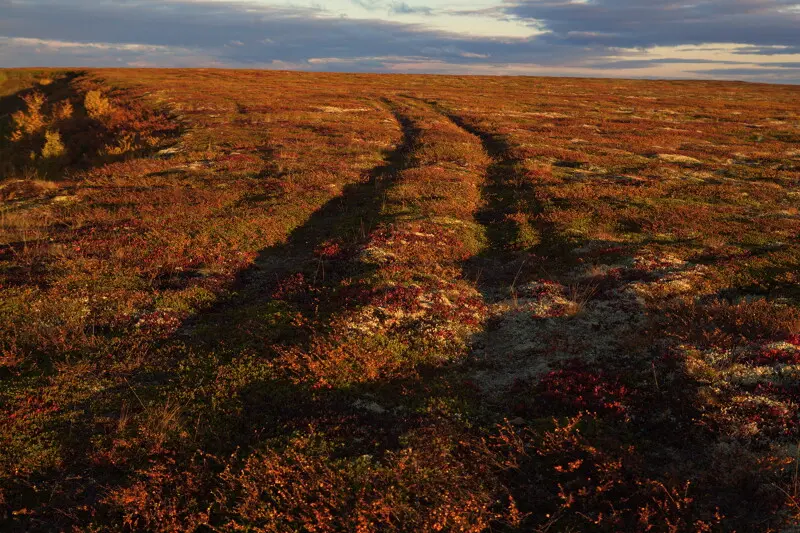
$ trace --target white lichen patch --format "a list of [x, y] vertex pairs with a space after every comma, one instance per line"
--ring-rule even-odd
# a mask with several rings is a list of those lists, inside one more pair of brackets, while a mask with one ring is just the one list
[[[478, 359], [479, 368], [471, 378], [488, 395], [499, 399], [515, 382], [533, 379], [572, 359], [587, 363], [646, 357], [645, 348], [648, 344], [641, 337], [646, 321], [646, 311], [649, 301], [667, 299], [703, 290], [707, 267], [690, 263], [675, 255], [649, 252], [613, 261], [609, 264], [587, 264], [563, 275], [561, 279], [573, 287], [549, 281], [532, 282], [518, 287], [510, 294], [501, 295], [489, 307], [489, 329], [474, 339], [474, 352]], [[713, 355], [708, 353], [694, 359], [698, 373], [710, 374], [730, 367], [736, 354], [724, 353]], [[605, 249], [615, 253], [620, 243], [612, 241], [594, 241], [571, 251], [575, 255], [602, 254]], [[612, 285], [598, 293], [592, 289], [592, 279], [602, 284], [605, 279], [612, 280]]]
[[655, 298], [668, 299], [692, 293], [702, 294], [702, 282], [708, 274], [708, 267], [689, 263], [675, 256], [665, 254], [658, 256], [639, 256], [634, 259], [634, 267], [648, 273], [655, 280], [633, 282], [621, 290], [644, 300]]
[[[475, 289], [465, 284], [451, 284], [442, 289], [429, 288], [416, 295], [412, 301], [385, 305], [369, 304], [342, 318], [342, 325], [345, 329], [367, 335], [384, 334], [391, 330], [400, 331], [413, 330], [417, 336], [424, 337], [433, 344], [450, 343], [466, 345], [468, 337], [479, 330], [484, 319], [484, 311], [479, 295]], [[410, 290], [415, 287], [405, 287]]]
[[181, 148], [177, 146], [172, 146], [174, 147], [169, 147], [161, 150], [156, 153], [157, 156], [172, 156], [178, 154], [182, 152]]
[[334, 106], [320, 106], [315, 108], [317, 110], [326, 113], [344, 113], [365, 112], [374, 111], [370, 108], [345, 108]]
[[671, 163], [690, 166], [701, 165], [702, 163], [701, 161], [695, 158], [688, 156], [676, 154], [669, 154], [663, 153], [661, 154], [657, 154], [658, 159], [666, 162]]
[[726, 425], [728, 434], [736, 439], [757, 439], [762, 436], [761, 420], [741, 416], [743, 412], [760, 413], [769, 413], [771, 417], [787, 416], [790, 412], [789, 408], [785, 403], [766, 396], [754, 394], [738, 394], [729, 399], [727, 404], [719, 409], [713, 416], [717, 421]]
[[800, 376], [800, 365], [778, 365], [772, 366], [768, 365], [752, 366], [740, 364], [735, 364], [720, 372], [718, 377], [729, 383], [738, 385], [749, 386], [755, 385], [760, 383], [787, 384], [796, 382]]
[[563, 118], [570, 118], [570, 115], [558, 112], [521, 112], [508, 111], [501, 113], [496, 113], [492, 114], [493, 116], [514, 117], [525, 117], [523, 116], [546, 118], [554, 119]]
[[535, 282], [518, 287], [516, 297], [501, 299], [489, 307], [490, 328], [474, 339], [474, 352], [478, 359], [479, 369], [470, 377], [489, 398], [501, 398], [516, 382], [532, 379], [556, 368], [559, 364], [572, 359], [578, 359], [587, 363], [603, 359], [636, 356], [636, 343], [632, 341], [641, 329], [645, 319], [643, 308], [627, 294], [617, 293], [610, 298], [582, 300], [564, 285], [550, 282]]
[[780, 341], [776, 342], [773, 342], [765, 345], [764, 348], [768, 350], [775, 350], [790, 353], [796, 353], [800, 352], [800, 347], [791, 343], [784, 341]]
[[747, 439], [762, 439], [770, 432], [783, 432], [786, 424], [792, 417], [793, 409], [787, 402], [792, 402], [791, 397], [782, 397], [780, 392], [786, 387], [793, 387], [800, 378], [800, 365], [786, 363], [787, 359], [779, 357], [771, 363], [768, 354], [771, 350], [793, 353], [797, 351], [797, 347], [788, 343], [778, 342], [764, 345], [755, 344], [727, 349], [712, 349], [700, 350], [684, 345], [675, 348], [685, 353], [685, 370], [687, 375], [698, 382], [707, 384], [705, 390], [710, 392], [706, 396], [707, 416], [730, 436]]
[[387, 412], [387, 409], [383, 407], [375, 401], [371, 400], [365, 400], [359, 399], [354, 402], [353, 405], [355, 408], [366, 411], [376, 414], [383, 414]]
[[60, 196], [56, 196], [52, 198], [52, 201], [56, 203], [72, 203], [77, 202], [81, 199], [76, 195], [62, 195]]
[[384, 264], [392, 262], [397, 258], [395, 254], [377, 246], [371, 246], [369, 247], [365, 247], [360, 253], [360, 260], [367, 264]]

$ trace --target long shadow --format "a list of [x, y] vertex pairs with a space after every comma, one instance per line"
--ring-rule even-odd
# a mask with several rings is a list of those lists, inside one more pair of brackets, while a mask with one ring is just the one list
[[[524, 301], [518, 305], [514, 284], [522, 285], [538, 276], [563, 283], [575, 270], [577, 257], [570, 253], [571, 246], [560, 239], [558, 229], [542, 218], [544, 208], [536, 194], [536, 184], [530, 180], [521, 161], [513, 156], [512, 146], [505, 137], [481, 129], [433, 101], [405, 96], [426, 104], [481, 140], [484, 149], [492, 158], [481, 193], [486, 204], [474, 217], [484, 227], [489, 244], [485, 252], [462, 264], [466, 277], [479, 280], [478, 287], [488, 302], [510, 301], [513, 296], [515, 305], [508, 311], [492, 317], [484, 330], [473, 338], [473, 359], [457, 372], [482, 391], [473, 399], [486, 424], [492, 425], [515, 417], [527, 426], [547, 428], [552, 417], [574, 416], [579, 411], [569, 405], [571, 392], [564, 392], [565, 405], [552, 405], [546, 397], [539, 397], [538, 382], [542, 375], [542, 359], [555, 349], [541, 345], [541, 350], [512, 354], [516, 347], [536, 344], [537, 337], [557, 344], [566, 341], [567, 351], [575, 350], [574, 359], [585, 359], [580, 370], [570, 371], [571, 357], [555, 358], [550, 364], [552, 370], [568, 365], [563, 378], [581, 380], [582, 373], [596, 372], [597, 379], [627, 383], [632, 388], [639, 388], [638, 379], [647, 379], [658, 350], [655, 344], [641, 351], [638, 357], [614, 359], [624, 350], [618, 338], [609, 338], [607, 346], [590, 347], [604, 356], [598, 360], [580, 348], [580, 342], [604, 343], [599, 334], [602, 330], [618, 327], [607, 310], [615, 308], [633, 320], [641, 319], [645, 330], [647, 311], [641, 304], [620, 299], [619, 291], [624, 284], [634, 281], [647, 281], [631, 270], [632, 278], [606, 278], [602, 275], [579, 282], [592, 290], [584, 292], [583, 310], [578, 316], [520, 320], [531, 312]], [[680, 424], [684, 433], [673, 431], [666, 434], [658, 423], [651, 423], [641, 414], [641, 426], [633, 431], [649, 441], [662, 440], [665, 446], [683, 455], [700, 439], [693, 426], [698, 414], [692, 404], [698, 390], [690, 384], [683, 382], [670, 391], [645, 388], [642, 400], [654, 410], [679, 414], [674, 430]], [[558, 511], [546, 501], [551, 494], [538, 492], [530, 483], [530, 474], [548, 468], [543, 461], [532, 458], [521, 463], [518, 471], [512, 471], [506, 482], [525, 512], [534, 517]], [[528, 215], [538, 233], [539, 243], [521, 252], [510, 245], [520, 240], [521, 226], [509, 217], [520, 212]], [[625, 435], [629, 430], [611, 416], [601, 422], [600, 434]], [[624, 255], [634, 255], [644, 244], [624, 246]], [[583, 247], [604, 249], [604, 242], [586, 241]], [[598, 262], [614, 261], [613, 255], [589, 259]], [[536, 301], [539, 296], [520, 294], [520, 299]], [[652, 464], [653, 471], [658, 473], [664, 464]], [[681, 390], [680, 398], [674, 394], [678, 386]], [[500, 391], [488, 390], [492, 386], [501, 387]], [[452, 375], [438, 378], [452, 381]], [[527, 526], [534, 528], [535, 517]]]
[[[459, 127], [479, 138], [485, 151], [492, 159], [492, 163], [487, 167], [485, 180], [480, 193], [485, 203], [475, 215], [475, 220], [483, 226], [489, 244], [484, 252], [467, 260], [462, 266], [467, 279], [477, 279], [479, 288], [489, 300], [496, 297], [496, 288], [507, 289], [536, 277], [557, 277], [560, 270], [573, 265], [574, 258], [570, 257], [567, 244], [561, 240], [558, 229], [542, 217], [545, 209], [537, 195], [536, 184], [528, 176], [522, 161], [513, 155], [513, 147], [505, 136], [481, 129], [434, 100], [407, 95], [401, 96], [421, 102], [447, 118]], [[514, 215], [526, 217], [526, 221], [513, 220]], [[536, 243], [525, 243], [532, 237]], [[532, 230], [533, 236], [524, 235]]]
[[[340, 194], [325, 202], [301, 225], [291, 231], [285, 241], [261, 250], [251, 266], [239, 272], [229, 286], [231, 293], [210, 307], [186, 319], [173, 336], [161, 342], [161, 348], [181, 346], [198, 353], [220, 353], [225, 355], [216, 361], [223, 362], [246, 352], [264, 357], [272, 357], [274, 344], [303, 346], [308, 339], [309, 327], [300, 325], [293, 320], [263, 323], [254, 330], [251, 326], [271, 314], [290, 315], [297, 311], [316, 327], [324, 327], [324, 320], [318, 317], [326, 292], [335, 289], [341, 279], [367, 275], [373, 267], [350, 257], [348, 251], [356, 248], [378, 224], [391, 222], [381, 213], [386, 190], [391, 187], [398, 172], [406, 166], [407, 155], [416, 141], [417, 132], [412, 123], [396, 111], [387, 99], [384, 104], [401, 126], [402, 136], [398, 145], [385, 155], [384, 164], [374, 168], [360, 181], [345, 185]], [[345, 250], [329, 257], [319, 251], [333, 241]], [[149, 383], [142, 373], [142, 384], [150, 389], [159, 387], [160, 383]], [[165, 374], [158, 381], [162, 383], [169, 378]], [[335, 307], [326, 312], [336, 312]]]
[[[235, 322], [241, 318], [241, 310], [254, 310], [254, 306], [270, 305], [272, 292], [289, 276], [301, 275], [305, 289], [318, 290], [324, 287], [333, 287], [343, 277], [366, 273], [364, 269], [372, 268], [358, 262], [359, 272], [351, 271], [353, 261], [346, 261], [348, 250], [354, 248], [380, 223], [390, 222], [381, 212], [386, 191], [392, 184], [396, 175], [406, 164], [406, 157], [416, 140], [416, 130], [408, 120], [393, 109], [388, 101], [383, 101], [402, 128], [402, 140], [385, 158], [385, 163], [371, 170], [364, 180], [344, 186], [341, 193], [321, 206], [300, 226], [291, 231], [285, 241], [260, 251], [252, 266], [238, 273], [231, 285], [232, 295], [222, 300], [209, 309], [187, 319], [175, 336], [194, 346], [218, 343], [223, 328], [235, 328]], [[329, 257], [319, 252], [320, 247], [332, 242], [345, 250], [336, 257]], [[305, 313], [319, 314], [319, 305], [310, 309], [306, 306]], [[311, 294], [300, 294], [308, 305]]]
[[[382, 215], [385, 192], [394, 185], [398, 172], [412, 165], [409, 157], [418, 142], [418, 130], [412, 121], [395, 108], [390, 100], [383, 98], [383, 103], [392, 113], [403, 131], [402, 141], [386, 158], [386, 163], [372, 171], [366, 181], [345, 186], [341, 195], [322, 206], [303, 225], [292, 231], [285, 243], [270, 247], [260, 252], [253, 267], [241, 272], [234, 283], [237, 292], [210, 310], [188, 320], [172, 341], [181, 341], [197, 351], [213, 352], [234, 335], [233, 349], [214, 359], [225, 362], [246, 353], [267, 360], [274, 355], [275, 346], [305, 347], [312, 333], [325, 333], [328, 315], [341, 313], [350, 303], [346, 298], [323, 301], [353, 280], [365, 279], [377, 266], [345, 253], [341, 258], [323, 260], [314, 252], [331, 240], [348, 236], [354, 245], [362, 243], [377, 226], [390, 226], [396, 215]], [[452, 390], [452, 371], [445, 366], [424, 365], [417, 368], [413, 376], [340, 388], [319, 389], [310, 384], [294, 383], [282, 378], [257, 379], [240, 391], [229, 404], [242, 412], [238, 417], [220, 417], [213, 423], [217, 426], [203, 437], [203, 448], [221, 456], [264, 439], [282, 437], [310, 426], [321, 428], [329, 435], [353, 442], [341, 452], [351, 449], [377, 456], [400, 445], [398, 438], [410, 429], [432, 423], [429, 415], [401, 409], [394, 412], [391, 405], [379, 407], [377, 411], [357, 406], [367, 397], [391, 403], [395, 397], [400, 404], [423, 402], [438, 390]], [[300, 328], [294, 323], [270, 324], [257, 335], [248, 327], [239, 336], [235, 333], [243, 309], [252, 317], [254, 308], [273, 311], [284, 304], [273, 292], [295, 278], [298, 273], [312, 280], [294, 295], [295, 310], [300, 310], [313, 325]], [[314, 290], [320, 298], [307, 294]]]
[[[592, 291], [584, 293], [583, 309], [576, 316], [528, 320], [527, 328], [519, 329], [520, 307], [492, 318], [486, 330], [477, 336], [476, 344], [485, 344], [474, 368], [504, 377], [518, 373], [513, 385], [487, 407], [492, 419], [520, 417], [526, 427], [548, 427], [551, 419], [575, 416], [583, 409], [596, 410], [595, 419], [584, 431], [593, 445], [624, 447], [635, 441], [641, 463], [640, 475], [675, 487], [677, 478], [691, 481], [708, 517], [721, 508], [731, 523], [747, 528], [770, 513], [768, 504], [743, 504], [743, 496], [765, 482], [756, 471], [741, 481], [703, 479], [703, 471], [718, 460], [714, 444], [725, 440], [701, 422], [704, 415], [703, 385], [684, 372], [681, 360], [672, 358], [664, 343], [664, 327], [670, 318], [638, 301], [625, 299], [623, 292], [629, 284], [656, 282], [665, 272], [644, 272], [634, 268], [624, 268], [612, 275], [599, 274], [579, 282]], [[564, 282], [578, 266], [570, 244], [559, 239], [558, 229], [542, 219], [543, 208], [520, 160], [514, 159], [508, 139], [482, 130], [434, 102], [426, 102], [465, 130], [479, 137], [494, 162], [487, 170], [487, 180], [482, 192], [487, 206], [475, 217], [485, 228], [490, 245], [486, 253], [465, 265], [465, 271], [476, 268], [498, 268], [496, 275], [484, 275], [481, 290], [489, 298], [515, 282], [525, 283], [525, 275], [540, 271], [547, 279]], [[534, 517], [559, 511], [545, 502], [549, 494], [530, 484], [531, 477], [548, 468], [547, 462], [533, 458], [533, 453], [505, 481], [524, 511]], [[507, 348], [538, 337], [577, 343], [576, 360], [568, 358], [556, 359], [550, 369], [557, 371], [544, 381], [537, 362], [533, 361], [531, 374], [520, 372], [533, 358], [552, 355], [553, 346], [543, 347], [541, 354], [507, 358]], [[583, 260], [605, 265], [637, 254], [649, 244], [659, 243], [655, 237], [627, 244], [618, 252], [606, 253], [619, 245], [597, 241], [581, 241]], [[518, 238], [518, 227], [506, 217], [521, 209], [533, 215], [541, 242], [526, 256], [508, 250], [508, 244]], [[622, 419], [615, 412], [604, 412], [602, 402], [592, 405], [580, 404], [592, 395], [592, 387], [607, 387], [603, 394], [620, 394], [631, 419]], [[640, 323], [629, 331], [613, 319], [614, 313]], [[500, 358], [482, 367], [480, 358]], [[633, 494], [636, 489], [632, 483], [623, 489]], [[665, 416], [672, 420], [668, 429], [663, 426]], [[635, 512], [631, 515], [630, 529], [635, 528]], [[533, 263], [525, 273], [523, 260]], [[588, 375], [597, 382], [581, 383]], [[667, 272], [680, 275], [684, 268]], [[587, 342], [587, 349], [582, 351], [580, 341]], [[536, 523], [535, 517], [527, 526], [533, 528]], [[711, 298], [726, 297], [721, 292]]]
[[[401, 436], [409, 431], [442, 422], [441, 418], [424, 410], [427, 401], [441, 394], [455, 395], [468, 409], [477, 404], [473, 389], [460, 387], [460, 362], [449, 364], [429, 364], [417, 366], [411, 376], [353, 385], [343, 388], [318, 389], [311, 384], [294, 383], [278, 378], [257, 379], [240, 391], [231, 403], [241, 410], [240, 416], [216, 421], [221, 424], [203, 438], [203, 448], [221, 456], [271, 438], [284, 438], [292, 433], [314, 427], [323, 431], [326, 436], [347, 443], [337, 454], [372, 455], [376, 457], [402, 446]], [[254, 267], [241, 273], [236, 282], [241, 291], [211, 311], [188, 321], [181, 335], [193, 337], [189, 344], [195, 346], [199, 339], [198, 330], [210, 326], [221, 328], [239, 308], [273, 302], [269, 293], [284, 278], [298, 272], [315, 275], [315, 285], [335, 291], [343, 279], [363, 279], [378, 267], [350, 257], [325, 267], [325, 278], [321, 280], [323, 262], [313, 254], [317, 248], [331, 239], [349, 235], [356, 241], [362, 241], [377, 225], [390, 226], [394, 216], [381, 214], [384, 195], [399, 171], [412, 165], [409, 156], [418, 142], [418, 131], [412, 121], [394, 108], [390, 100], [382, 99], [403, 129], [403, 141], [387, 158], [386, 164], [375, 169], [367, 182], [346, 186], [341, 196], [330, 201], [311, 216], [307, 223], [292, 232], [286, 243], [261, 251]], [[309, 329], [294, 337], [277, 341], [302, 347]], [[313, 331], [324, 332], [326, 320], [322, 319], [314, 324]], [[210, 332], [208, 339], [215, 343], [220, 334]], [[342, 312], [342, 307], [334, 307], [331, 312]], [[270, 353], [262, 352], [258, 356], [269, 357]], [[258, 347], [250, 346], [251, 350], [258, 353]], [[286, 329], [297, 330], [293, 324]]]
[[[188, 373], [202, 382], [214, 379], [219, 368], [240, 356], [267, 359], [275, 353], [269, 348], [275, 344], [302, 346], [308, 339], [309, 329], [292, 323], [266, 323], [258, 332], [239, 327], [248, 320], [257, 322], [269, 314], [298, 311], [313, 320], [320, 304], [307, 291], [323, 292], [335, 288], [341, 278], [366, 275], [371, 266], [351, 258], [323, 258], [314, 252], [333, 238], [355, 248], [379, 223], [390, 223], [381, 213], [385, 191], [392, 185], [397, 174], [406, 165], [407, 155], [418, 138], [416, 128], [387, 101], [383, 102], [401, 125], [402, 135], [400, 143], [386, 155], [384, 164], [371, 170], [361, 181], [344, 186], [340, 194], [323, 204], [303, 224], [292, 231], [284, 242], [261, 250], [252, 266], [239, 273], [231, 284], [231, 294], [208, 309], [188, 318], [173, 335], [152, 348], [166, 357], [157, 366], [141, 365], [126, 376], [125, 384], [105, 391], [107, 412], [92, 411], [93, 400], [63, 408], [82, 414], [70, 423], [68, 432], [58, 422], [47, 428], [58, 435], [59, 447], [70, 455], [65, 461], [69, 466], [58, 472], [41, 472], [30, 480], [6, 486], [13, 508], [34, 507], [55, 510], [55, 516], [70, 508], [79, 518], [86, 515], [77, 508], [96, 505], [104, 492], [129, 480], [117, 468], [86, 464], [94, 446], [89, 437], [105, 431], [98, 419], [118, 417], [125, 404], [134, 411], [142, 410], [143, 414], [174, 401], [174, 395], [183, 393]], [[373, 441], [389, 444], [404, 426], [389, 416], [378, 416], [353, 408], [354, 391], [320, 391], [279, 378], [264, 377], [237, 391], [234, 398], [212, 409], [205, 397], [177, 406], [185, 417], [196, 415], [204, 418], [192, 438], [196, 447], [224, 456], [263, 438], [284, 436], [288, 427], [299, 429], [311, 423], [337, 419], [362, 419], [365, 434], [374, 433]], [[299, 273], [312, 280], [301, 288], [291, 305], [274, 296], [275, 287]], [[52, 488], [51, 501], [38, 501], [37, 491], [30, 488], [30, 483], [47, 484], [66, 477], [75, 481]], [[92, 481], [69, 474], [92, 470]], [[191, 356], [196, 364], [181, 368]], [[401, 389], [407, 385], [399, 383], [390, 387]]]
[[[313, 386], [294, 383], [272, 376], [254, 379], [235, 392], [236, 398], [220, 406], [212, 427], [194, 434], [190, 445], [224, 458], [236, 449], [315, 426], [330, 436], [348, 442], [340, 454], [380, 454], [399, 445], [399, 437], [409, 429], [435, 423], [435, 415], [420, 411], [395, 410], [388, 402], [369, 409], [354, 407], [354, 402], [370, 396], [383, 401], [404, 397], [400, 402], [419, 401], [421, 406], [442, 390], [479, 405], [480, 399], [463, 386], [464, 369], [443, 366], [420, 368], [417, 377], [393, 380], [347, 389], [316, 390]], [[412, 123], [397, 116], [403, 130], [402, 144], [387, 156], [386, 163], [370, 172], [365, 181], [345, 186], [341, 195], [325, 203], [303, 225], [292, 231], [286, 242], [260, 251], [253, 267], [241, 272], [234, 283], [235, 293], [206, 312], [189, 319], [165, 345], [188, 344], [190, 352], [209, 353], [217, 350], [236, 328], [242, 311], [273, 305], [272, 291], [284, 278], [298, 272], [317, 277], [312, 286], [332, 289], [345, 277], [368, 274], [369, 266], [359, 261], [331, 259], [328, 265], [314, 252], [329, 240], [347, 235], [356, 243], [365, 237], [376, 224], [391, 222], [380, 214], [383, 195], [399, 170], [406, 166], [406, 157], [417, 138]], [[507, 272], [522, 270], [514, 253], [507, 252], [506, 243], [516, 229], [506, 227], [506, 214], [513, 213], [516, 199], [503, 189], [519, 170], [517, 161], [507, 155], [508, 147], [504, 140], [473, 130], [496, 161], [490, 168], [484, 193], [488, 204], [476, 217], [485, 227], [491, 244], [482, 265], [499, 264], [504, 273], [483, 276], [487, 288], [507, 283]], [[525, 511], [532, 511], [534, 519], [552, 510], [535, 499], [538, 474], [551, 466], [531, 455], [507, 482]], [[97, 486], [114, 487], [130, 481], [124, 472], [92, 466], [93, 481], [67, 489], [75, 493], [70, 501], [49, 503], [56, 509], [95, 505], [100, 497]], [[650, 391], [648, 409], [680, 414], [681, 430], [690, 431], [695, 413], [680, 413], [680, 406], [691, 403], [692, 384], [681, 390], [677, 388]], [[143, 371], [131, 377], [130, 385], [143, 399], [169, 400], [161, 390], [174, 375], [154, 376]], [[650, 427], [637, 429], [653, 441], [660, 438], [683, 454], [694, 445], [676, 432], [675, 422], [668, 428], [658, 420]], [[543, 410], [535, 404], [522, 413], [526, 418], [573, 415], [569, 408]], [[594, 325], [585, 319], [577, 328], [570, 318], [555, 318], [554, 323], [592, 336]], [[263, 346], [273, 339], [248, 334], [254, 343], [247, 348], [261, 358], [270, 356]], [[515, 414], [512, 410], [495, 409], [486, 416], [488, 425]], [[530, 399], [530, 390], [516, 390], [502, 404], [509, 407], [519, 399]], [[77, 437], [64, 446], [78, 455], [89, 447]], [[216, 377], [217, 368], [195, 369], [200, 381]], [[647, 375], [649, 365], [633, 370], [625, 366], [619, 374]], [[205, 405], [201, 399], [194, 399], [191, 415], [202, 415]], [[302, 330], [289, 339], [279, 337], [278, 342], [304, 343]], [[314, 314], [314, 303], [309, 300], [299, 306], [305, 313]], [[298, 329], [287, 323], [284, 331], [269, 324], [280, 336]], [[216, 363], [240, 355], [234, 351], [221, 358], [205, 358]], [[128, 393], [122, 386], [108, 393], [122, 398]], [[87, 413], [85, 428], [92, 428], [94, 414]], [[66, 476], [62, 471], [45, 476]], [[682, 397], [675, 401], [671, 395], [679, 393]], [[236, 342], [234, 348], [242, 349], [242, 342]], [[542, 227], [543, 240], [549, 238]]]

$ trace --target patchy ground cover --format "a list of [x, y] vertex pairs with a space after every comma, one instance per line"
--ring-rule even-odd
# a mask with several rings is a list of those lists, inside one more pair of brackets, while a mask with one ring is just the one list
[[798, 466], [800, 346], [800, 94], [794, 87], [701, 82], [348, 75], [206, 70], [4, 71], [0, 94], [0, 529], [27, 531], [790, 531], [800, 519]]

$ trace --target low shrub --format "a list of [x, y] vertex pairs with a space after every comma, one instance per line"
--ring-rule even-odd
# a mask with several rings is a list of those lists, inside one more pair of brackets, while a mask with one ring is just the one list
[[99, 120], [109, 115], [113, 109], [111, 102], [98, 90], [91, 90], [86, 93], [84, 101], [84, 106], [89, 117], [96, 120]]
[[45, 143], [41, 153], [42, 157], [47, 159], [61, 157], [67, 152], [61, 138], [59, 131], [52, 131], [48, 130], [45, 134]]

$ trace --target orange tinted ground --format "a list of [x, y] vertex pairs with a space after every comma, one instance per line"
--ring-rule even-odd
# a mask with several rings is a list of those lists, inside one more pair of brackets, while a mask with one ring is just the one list
[[[352, 75], [204, 70], [103, 70], [86, 72], [5, 71], [0, 100], [0, 200], [0, 526], [13, 531], [411, 531], [780, 531], [800, 517], [797, 470], [800, 388], [800, 88], [704, 82]], [[22, 98], [44, 96], [37, 115]]]

